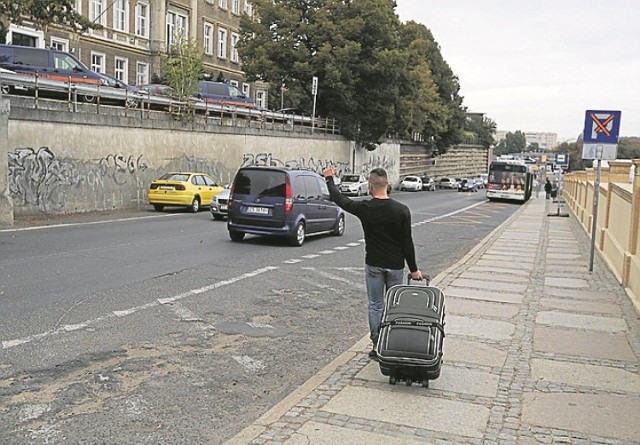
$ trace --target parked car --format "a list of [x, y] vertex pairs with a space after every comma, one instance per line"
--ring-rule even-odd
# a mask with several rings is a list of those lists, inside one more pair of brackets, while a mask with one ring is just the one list
[[359, 196], [368, 194], [368, 182], [367, 178], [363, 175], [350, 174], [346, 174], [341, 177], [340, 191], [346, 195], [352, 195]]
[[456, 189], [457, 187], [457, 183], [456, 179], [447, 177], [444, 177], [439, 180], [437, 184], [437, 187], [441, 189]]
[[458, 184], [457, 189], [458, 187], [458, 192], [477, 192], [478, 190], [478, 186], [476, 182], [472, 179], [466, 178], [462, 178]]
[[481, 178], [483, 177], [477, 177], [472, 179], [475, 183], [476, 184], [478, 189], [483, 189], [485, 188], [485, 184], [483, 179]]
[[212, 103], [250, 108], [256, 108], [256, 102], [252, 98], [248, 97], [238, 88], [232, 85], [223, 82], [201, 81], [198, 87], [197, 97], [208, 103]]
[[205, 206], [210, 204], [213, 196], [222, 191], [223, 187], [211, 177], [205, 173], [187, 172], [171, 172], [163, 175], [159, 178], [151, 183], [148, 193], [149, 204], [153, 205], [156, 211], [162, 211], [165, 206], [182, 206], [186, 207], [193, 213], [197, 213], [201, 206]]
[[174, 92], [173, 88], [167, 85], [159, 84], [142, 84], [137, 86], [139, 89], [152, 95], [165, 96], [173, 96]]
[[213, 219], [217, 220], [221, 220], [228, 216], [228, 202], [230, 195], [230, 185], [228, 185], [220, 192], [213, 196], [211, 202], [210, 209]]
[[435, 191], [436, 189], [436, 184], [433, 178], [427, 177], [428, 176], [423, 176], [422, 178], [421, 176], [422, 184], [422, 190], [425, 191]]
[[328, 188], [323, 178], [317, 173], [307, 170], [294, 170], [278, 167], [247, 167], [239, 169], [234, 179], [228, 204], [229, 209], [227, 226], [231, 240], [238, 242], [243, 240], [246, 234], [286, 237], [292, 246], [301, 246], [308, 235], [331, 234], [338, 236], [343, 235], [345, 228], [345, 215], [341, 208], [330, 200]]
[[[122, 90], [123, 92], [126, 91], [127, 98], [126, 102], [129, 107], [134, 108], [138, 106], [141, 99], [145, 96], [145, 92], [141, 90], [137, 87], [126, 83], [112, 76], [105, 73], [98, 73], [101, 78], [105, 81], [107, 87]], [[104, 101], [101, 97], [101, 102], [105, 102]], [[101, 91], [105, 91], [102, 88]], [[111, 99], [107, 99], [108, 102]]]
[[409, 175], [404, 178], [401, 182], [399, 188], [401, 192], [405, 190], [410, 191], [422, 191], [422, 179], [416, 176]]

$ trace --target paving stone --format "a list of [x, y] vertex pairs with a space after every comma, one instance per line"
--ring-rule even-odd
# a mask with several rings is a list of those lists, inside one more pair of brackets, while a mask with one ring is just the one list
[[507, 254], [503, 252], [487, 252], [482, 256], [483, 260], [496, 261], [505, 261], [516, 262], [522, 264], [527, 264], [528, 266], [532, 266], [534, 262], [535, 252], [529, 252], [520, 254], [516, 254], [512, 251]]
[[519, 310], [519, 305], [514, 304], [472, 300], [470, 299], [447, 296], [446, 305], [446, 310], [447, 314], [469, 314], [499, 318], [510, 319], [517, 315]]
[[504, 366], [507, 353], [498, 349], [478, 341], [477, 342], [469, 341], [450, 336], [446, 336], [444, 342], [443, 349], [444, 353], [443, 358], [444, 363], [450, 362], [459, 363], [465, 363], [497, 368]]
[[487, 290], [481, 290], [451, 286], [446, 286], [443, 290], [447, 297], [455, 297], [472, 299], [477, 300], [491, 301], [505, 303], [513, 303], [518, 304], [522, 303], [524, 297], [522, 294], [507, 292], [495, 292]]
[[529, 264], [522, 264], [505, 261], [500, 261], [479, 259], [476, 263], [476, 265], [480, 266], [500, 268], [507, 269], [523, 270], [532, 271], [533, 266]]
[[[354, 417], [361, 417], [376, 421], [380, 421], [470, 437], [482, 438], [489, 416], [489, 409], [481, 405], [431, 397], [420, 387], [410, 387], [397, 386], [390, 390], [380, 390], [376, 389], [347, 387], [325, 405], [323, 410], [339, 414], [344, 414]], [[385, 400], [384, 404], [380, 404], [380, 400]]]
[[522, 293], [526, 291], [528, 284], [526, 283], [503, 283], [490, 280], [475, 280], [462, 277], [455, 280], [451, 283], [451, 286], [462, 287], [468, 287], [474, 289], [485, 289], [499, 291]]
[[607, 292], [603, 292], [583, 290], [568, 289], [548, 287], [543, 290], [546, 296], [554, 296], [578, 300], [600, 301], [605, 302], [617, 301], [615, 295]]
[[536, 381], [541, 381], [559, 383], [572, 386], [584, 386], [602, 389], [610, 391], [633, 392], [640, 393], [640, 376], [622, 369], [610, 367], [542, 359], [533, 359], [531, 363], [531, 378]]
[[535, 351], [549, 352], [557, 354], [577, 356], [587, 358], [617, 360], [631, 362], [636, 362], [638, 359], [625, 336], [606, 333], [580, 331], [548, 327], [535, 327], [534, 332], [534, 347]]
[[544, 286], [567, 288], [573, 288], [571, 289], [580, 288], [589, 288], [590, 286], [589, 281], [583, 279], [560, 277], [546, 276], [544, 279]]
[[615, 439], [640, 444], [640, 398], [617, 395], [569, 393], [535, 393], [524, 393], [522, 409], [522, 422], [535, 427], [541, 427], [580, 432], [584, 434]]
[[[382, 437], [378, 434], [371, 432], [326, 424], [313, 421], [309, 421], [302, 426], [292, 437], [285, 441], [283, 445], [368, 445], [379, 443]], [[400, 438], [388, 436], [384, 436], [384, 443], [390, 445], [423, 445], [429, 442], [405, 436]]]
[[503, 276], [524, 277], [530, 277], [531, 271], [527, 270], [508, 268], [510, 269], [502, 268], [498, 268], [483, 266], [476, 265], [468, 267], [467, 271], [488, 274], [495, 274]]
[[447, 315], [445, 332], [449, 335], [463, 335], [498, 340], [510, 339], [515, 329], [514, 324], [503, 321], [493, 320], [484, 320], [458, 316], [454, 315]]
[[571, 300], [552, 298], [542, 298], [540, 301], [541, 306], [546, 308], [557, 309], [567, 311], [589, 312], [596, 313], [605, 313], [613, 315], [621, 315], [621, 311], [620, 306], [612, 303], [590, 302], [583, 302], [579, 304]]
[[625, 321], [619, 318], [596, 316], [553, 311], [542, 311], [537, 314], [536, 323], [553, 326], [561, 326], [570, 328], [583, 329], [597, 331], [601, 331], [613, 333], [618, 332], [626, 332], [628, 327]]
[[[448, 361], [443, 363], [441, 374], [439, 378], [430, 382], [428, 387], [432, 390], [439, 390], [448, 391], [476, 396], [492, 397], [496, 396], [499, 376], [487, 372], [455, 366], [447, 365]], [[378, 363], [372, 362], [364, 367], [356, 376], [357, 378], [373, 382], [383, 383], [388, 383], [388, 377], [381, 374]]]

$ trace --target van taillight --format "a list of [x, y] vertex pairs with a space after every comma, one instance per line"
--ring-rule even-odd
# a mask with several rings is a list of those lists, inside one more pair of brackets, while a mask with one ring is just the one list
[[235, 186], [233, 183], [230, 189], [230, 192], [227, 204], [227, 208], [229, 209], [232, 207], [233, 203], [233, 197]]
[[284, 209], [285, 213], [290, 213], [293, 207], [293, 198], [289, 175], [286, 176], [285, 191], [285, 202]]

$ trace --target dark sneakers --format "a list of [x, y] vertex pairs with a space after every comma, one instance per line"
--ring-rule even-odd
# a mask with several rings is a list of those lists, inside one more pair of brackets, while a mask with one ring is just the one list
[[369, 358], [375, 361], [378, 361], [378, 357], [377, 353], [374, 348], [373, 351], [372, 349], [368, 354]]

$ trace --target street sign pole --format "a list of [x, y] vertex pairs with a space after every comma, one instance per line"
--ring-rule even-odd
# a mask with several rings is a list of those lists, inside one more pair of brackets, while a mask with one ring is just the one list
[[315, 122], [316, 100], [318, 87], [318, 77], [314, 76], [313, 75], [312, 84], [313, 103], [312, 122], [312, 126], [311, 130], [312, 134], [314, 133], [315, 123]]
[[589, 272], [593, 272], [593, 267], [595, 251], [595, 243], [597, 232], [597, 224], [599, 204], [601, 169], [601, 158], [603, 149], [600, 145], [596, 150], [597, 161], [596, 178], [594, 190], [593, 209], [593, 213], [591, 235], [591, 244], [589, 266]]
[[591, 247], [589, 263], [589, 272], [593, 272], [596, 239], [600, 189], [601, 169], [602, 160], [615, 160], [617, 157], [617, 147], [621, 115], [621, 111], [597, 110], [587, 110], [585, 117], [585, 124], [583, 136], [583, 150], [582, 159], [597, 160], [596, 177], [594, 187], [593, 210], [591, 234]]

